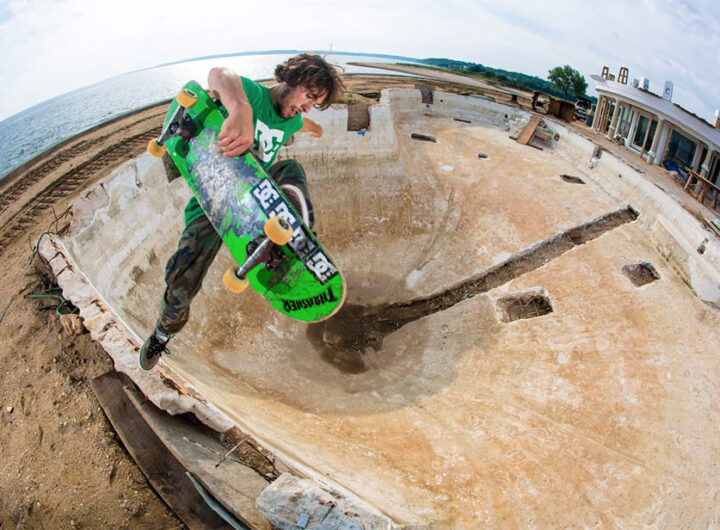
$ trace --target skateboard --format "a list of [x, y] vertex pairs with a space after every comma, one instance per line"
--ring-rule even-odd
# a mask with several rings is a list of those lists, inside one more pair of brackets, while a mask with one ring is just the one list
[[194, 81], [187, 83], [170, 105], [160, 136], [149, 143], [148, 150], [155, 157], [169, 156], [191, 189], [197, 200], [237, 263], [225, 272], [223, 280], [226, 287], [237, 294], [249, 285], [280, 312], [299, 321], [318, 322], [329, 318], [339, 310], [345, 299], [346, 291], [342, 275], [307, 224], [307, 207], [301, 191], [293, 186], [279, 187], [250, 152], [231, 159], [217, 152], [217, 138], [227, 113], [224, 107]]

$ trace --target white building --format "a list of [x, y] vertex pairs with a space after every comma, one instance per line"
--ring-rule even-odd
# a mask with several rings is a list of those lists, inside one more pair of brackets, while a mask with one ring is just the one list
[[715, 127], [672, 102], [672, 83], [666, 81], [662, 97], [649, 91], [649, 81], [644, 78], [627, 84], [628, 72], [623, 66], [618, 75], [618, 80], [604, 67], [602, 75], [592, 75], [599, 98], [592, 125], [595, 130], [606, 133], [608, 138], [618, 141], [651, 163], [659, 165], [668, 160], [674, 161], [680, 166], [689, 167], [712, 182], [717, 184], [720, 171], [720, 120], [716, 112]]

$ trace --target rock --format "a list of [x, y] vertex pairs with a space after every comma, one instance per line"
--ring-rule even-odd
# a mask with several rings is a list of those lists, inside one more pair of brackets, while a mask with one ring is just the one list
[[8, 406], [6, 409], [7, 413], [12, 413], [14, 410], [14, 406]]
[[78, 314], [67, 314], [60, 317], [60, 322], [63, 329], [66, 335], [81, 335], [84, 331], [84, 327], [81, 319]]
[[300, 479], [288, 473], [284, 473], [261, 493], [256, 504], [273, 527], [281, 530], [302, 528], [312, 530], [355, 530], [388, 528], [393, 526], [388, 519], [371, 512], [370, 508], [366, 508], [336, 492], [330, 492], [324, 489], [315, 481], [308, 479]]

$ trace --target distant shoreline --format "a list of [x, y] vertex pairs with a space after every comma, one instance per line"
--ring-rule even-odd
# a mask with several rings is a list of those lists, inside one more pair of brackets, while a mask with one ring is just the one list
[[5, 187], [13, 182], [15, 178], [40, 162], [44, 159], [49, 157], [66, 146], [81, 139], [83, 137], [114, 123], [119, 122], [133, 116], [155, 108], [167, 106], [173, 99], [158, 102], [135, 109], [116, 117], [111, 118], [108, 120], [76, 134], [36, 154], [28, 160], [4, 175], [0, 175], [0, 194]]
[[467, 76], [439, 70], [431, 66], [417, 66], [396, 64], [357, 62], [348, 62], [349, 65], [399, 72], [425, 78], [467, 86], [471, 86], [483, 89], [491, 90], [498, 93], [529, 99], [530, 97], [529, 93], [499, 86]]

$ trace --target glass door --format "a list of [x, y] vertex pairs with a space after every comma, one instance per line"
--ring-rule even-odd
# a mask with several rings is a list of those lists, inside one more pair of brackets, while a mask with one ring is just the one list
[[643, 149], [643, 145], [650, 121], [646, 116], [640, 115], [639, 119], [635, 134], [633, 140], [633, 146], [639, 149]]
[[647, 136], [647, 139], [645, 143], [644, 150], [648, 151], [651, 149], [658, 123], [657, 120], [653, 119], [650, 125], [650, 130]]

